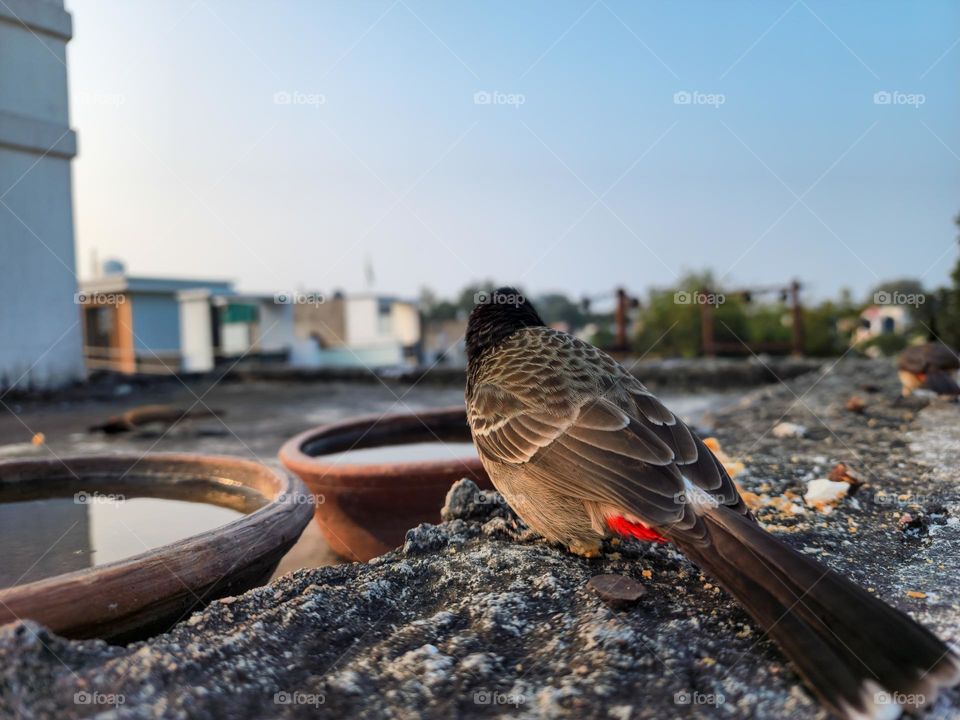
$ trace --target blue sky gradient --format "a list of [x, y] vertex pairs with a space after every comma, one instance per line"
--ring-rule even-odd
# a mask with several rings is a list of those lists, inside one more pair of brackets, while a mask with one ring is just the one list
[[[861, 296], [880, 280], [912, 275], [931, 285], [944, 283], [958, 255], [953, 218], [960, 209], [960, 2], [922, 2], [591, 2], [344, 2], [216, 0], [67, 0], [76, 28], [69, 50], [73, 121], [80, 139], [75, 195], [81, 276], [89, 276], [91, 254], [123, 257], [135, 273], [226, 277], [254, 290], [310, 288], [364, 290], [364, 259], [372, 261], [377, 291], [413, 295], [425, 284], [444, 294], [483, 278], [523, 284], [530, 291], [600, 292], [622, 284], [637, 292], [671, 284], [682, 271], [710, 268], [732, 285], [802, 279], [815, 297], [832, 296], [845, 285]], [[675, 95], [692, 93], [711, 104], [676, 104]], [[486, 92], [503, 101], [477, 105], [474, 95]], [[888, 104], [874, 102], [877, 92], [897, 93]]]

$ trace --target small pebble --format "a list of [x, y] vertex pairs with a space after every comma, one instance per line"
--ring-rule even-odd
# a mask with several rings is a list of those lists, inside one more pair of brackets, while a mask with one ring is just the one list
[[646, 588], [635, 580], [627, 576], [615, 574], [605, 574], [592, 577], [587, 584], [606, 602], [615, 607], [624, 606], [636, 601], [646, 593]]
[[788, 422], [781, 422], [774, 427], [772, 431], [773, 436], [779, 438], [801, 438], [806, 436], [807, 430], [806, 426]]
[[867, 406], [866, 402], [861, 396], [854, 395], [847, 400], [846, 407], [848, 411], [859, 414], [863, 414]]

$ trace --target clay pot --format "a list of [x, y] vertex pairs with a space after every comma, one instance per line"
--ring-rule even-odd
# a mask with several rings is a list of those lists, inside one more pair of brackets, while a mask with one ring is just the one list
[[256, 463], [233, 458], [160, 453], [143, 455], [97, 456], [0, 461], [0, 489], [5, 499], [33, 499], [68, 496], [77, 492], [172, 498], [218, 504], [252, 512], [209, 531], [111, 563], [72, 572], [0, 590], [0, 625], [19, 619], [34, 620], [69, 638], [97, 637], [120, 643], [162, 632], [197, 608], [215, 599], [242, 592], [266, 582], [283, 555], [296, 541], [313, 514], [312, 498], [299, 480]]
[[349, 560], [365, 561], [396, 548], [403, 543], [406, 531], [423, 522], [438, 523], [446, 492], [455, 481], [465, 477], [473, 479], [481, 488], [493, 488], [477, 456], [412, 462], [365, 464], [333, 464], [323, 457], [349, 450], [409, 443], [436, 442], [470, 442], [464, 407], [454, 407], [415, 413], [365, 417], [317, 427], [294, 437], [284, 444], [280, 452], [280, 459], [286, 468], [297, 474], [317, 497], [316, 520], [334, 552]]

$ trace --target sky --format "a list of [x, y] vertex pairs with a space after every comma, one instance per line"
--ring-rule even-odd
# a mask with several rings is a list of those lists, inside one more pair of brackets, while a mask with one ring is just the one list
[[94, 258], [121, 257], [131, 273], [233, 279], [244, 290], [342, 289], [416, 296], [423, 285], [448, 296], [475, 279], [515, 283], [531, 292], [601, 293], [623, 285], [637, 294], [673, 284], [684, 271], [712, 269], [728, 288], [800, 279], [811, 297], [828, 298], [846, 286], [862, 297], [881, 280], [915, 276], [931, 287], [945, 283], [958, 255], [954, 221], [960, 202], [960, 3], [793, 0], [674, 2], [619, 2], [615, 0], [466, 2], [409, 0], [330, 2], [323, 0], [66, 0], [76, 33], [68, 48], [72, 119], [81, 147], [73, 172], [80, 277], [90, 276]]

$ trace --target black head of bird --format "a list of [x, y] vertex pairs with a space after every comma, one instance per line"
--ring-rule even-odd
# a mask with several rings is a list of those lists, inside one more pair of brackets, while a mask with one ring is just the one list
[[476, 304], [469, 317], [465, 340], [467, 357], [471, 362], [477, 359], [487, 350], [497, 346], [516, 331], [526, 327], [536, 327], [545, 325], [532, 303], [514, 287], [504, 286], [490, 292], [479, 292], [476, 296]]

